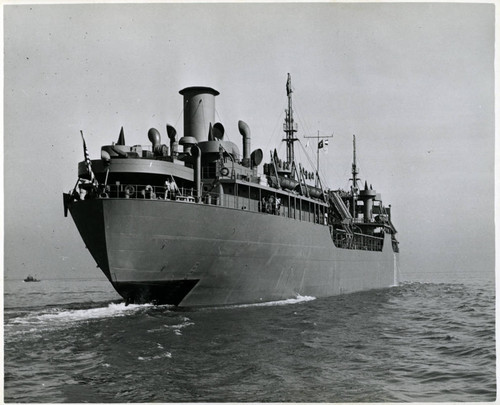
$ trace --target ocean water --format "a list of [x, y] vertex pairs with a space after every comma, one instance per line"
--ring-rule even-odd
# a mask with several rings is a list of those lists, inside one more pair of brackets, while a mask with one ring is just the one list
[[494, 401], [496, 397], [495, 309], [495, 291], [493, 282], [447, 283], [428, 283], [408, 282], [395, 287], [328, 298], [301, 297], [281, 302], [220, 308], [180, 309], [167, 306], [135, 305], [125, 306], [105, 280], [43, 280], [38, 283], [25, 283], [21, 280], [6, 280], [4, 286], [4, 400], [11, 403], [42, 402], [58, 403], [105, 402], [435, 402]]

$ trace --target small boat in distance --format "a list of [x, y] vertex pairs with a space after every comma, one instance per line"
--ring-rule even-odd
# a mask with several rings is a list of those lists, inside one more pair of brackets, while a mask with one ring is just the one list
[[41, 280], [39, 280], [34, 277], [30, 275], [28, 275], [24, 280], [24, 282], [38, 282]]

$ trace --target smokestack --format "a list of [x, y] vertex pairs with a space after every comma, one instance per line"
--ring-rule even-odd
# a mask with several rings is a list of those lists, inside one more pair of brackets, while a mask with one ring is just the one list
[[215, 96], [219, 95], [219, 92], [209, 87], [200, 87], [189, 87], [184, 89], [179, 92], [183, 96], [184, 108], [184, 137], [193, 137], [197, 139], [197, 142], [202, 142], [207, 140], [206, 138], [209, 131], [209, 125], [215, 121]]
[[250, 147], [251, 149], [250, 140], [251, 142], [250, 135], [250, 130], [249, 126], [243, 121], [241, 120], [239, 121], [238, 122], [238, 126], [241, 136], [242, 134], [243, 140], [243, 160], [242, 162], [243, 166], [249, 167], [250, 165]]
[[370, 221], [372, 220], [372, 216], [373, 200], [375, 199], [376, 195], [376, 191], [372, 189], [368, 189], [368, 186], [366, 180], [365, 182], [365, 188], [359, 192], [359, 197], [362, 201], [363, 199], [364, 209], [364, 215], [365, 221]]

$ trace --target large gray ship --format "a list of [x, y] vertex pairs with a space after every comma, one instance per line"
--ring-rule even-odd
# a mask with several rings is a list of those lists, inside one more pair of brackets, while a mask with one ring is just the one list
[[324, 189], [317, 168], [309, 172], [295, 160], [294, 151], [297, 129], [293, 116], [291, 79], [289, 74], [286, 84], [288, 106], [283, 127], [286, 157], [281, 159], [275, 149], [265, 164], [262, 149], [251, 150], [250, 128], [243, 120], [237, 123], [242, 139], [242, 155], [236, 144], [226, 139], [224, 126], [215, 120], [215, 97], [220, 93], [209, 87], [190, 87], [183, 89], [184, 133], [180, 140], [174, 127], [166, 124], [167, 144], [162, 144], [160, 131], [152, 127], [147, 134], [152, 145], [126, 145], [123, 127], [116, 142], [101, 147], [101, 159], [91, 160], [83, 138], [85, 160], [78, 164], [78, 179], [74, 189], [63, 195], [65, 216], [70, 213], [87, 248], [109, 281], [127, 303], [149, 303], [189, 306], [205, 306], [270, 302], [306, 296], [323, 297], [391, 286], [398, 283], [399, 248], [389, 206], [383, 204], [380, 195], [365, 181], [364, 186], [358, 176], [354, 137], [351, 187], [349, 191]]

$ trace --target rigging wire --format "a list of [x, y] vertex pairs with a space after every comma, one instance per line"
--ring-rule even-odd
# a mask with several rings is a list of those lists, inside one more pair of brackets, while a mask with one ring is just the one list
[[[302, 136], [305, 137], [313, 133], [310, 128], [310, 126], [304, 118], [301, 113], [301, 109], [302, 109], [300, 101], [295, 100], [294, 103], [297, 107], [294, 112], [298, 119], [299, 123], [304, 130]], [[299, 141], [306, 154], [308, 160], [314, 172], [318, 171], [318, 175], [321, 182], [326, 188], [327, 182], [324, 180], [329, 178], [328, 177], [323, 169], [316, 167], [316, 163], [313, 162], [310, 156], [305, 149], [308, 146], [305, 146]], [[314, 136], [310, 135], [309, 137], [314, 141]], [[299, 97], [296, 99], [301, 100], [301, 98]], [[326, 151], [324, 148], [323, 150], [325, 153]]]
[[[318, 170], [318, 176], [320, 181], [323, 186], [324, 189], [329, 189], [330, 187], [328, 183], [325, 179], [327, 179], [328, 178], [322, 170]], [[305, 146], [304, 146], [300, 140], [299, 139], [299, 143], [306, 157], [309, 164], [313, 169], [314, 172], [316, 172], [315, 164], [314, 163], [307, 151]]]
[[[215, 113], [218, 119], [218, 122], [222, 123], [224, 122], [217, 109], [216, 107], [215, 109]], [[224, 136], [228, 138], [226, 139], [229, 141], [231, 141], [231, 139], [228, 132], [227, 132], [224, 127]], [[213, 124], [212, 125], [213, 127]]]
[[[272, 142], [275, 143], [277, 138], [277, 129], [279, 126], [280, 121], [284, 121], [284, 115], [285, 107], [282, 107], [281, 110], [282, 111], [279, 115], [277, 119], [276, 123], [271, 134], [271, 136], [267, 137], [267, 143], [265, 146], [264, 150], [271, 150], [270, 145]], [[280, 141], [276, 148], [278, 152], [279, 151], [281, 150], [283, 144], [284, 143]]]
[[[315, 173], [318, 172], [318, 176], [321, 183], [325, 188], [329, 187], [326, 181], [325, 181], [328, 177], [322, 169], [317, 167], [310, 155], [306, 149], [307, 145], [305, 146], [299, 138], [299, 143], [303, 151], [310, 166]], [[301, 104], [295, 100], [295, 105], [298, 107], [294, 111], [295, 115], [298, 119], [297, 120], [303, 129], [304, 129], [302, 137], [304, 137], [312, 133], [309, 125], [303, 117], [301, 113]], [[310, 139], [315, 139], [312, 135]], [[300, 97], [297, 98], [300, 99]]]
[[307, 152], [305, 147], [302, 143], [300, 139], [299, 138], [298, 142], [302, 149], [307, 160], [310, 165], [311, 169], [315, 171], [315, 167], [313, 161]]
[[[174, 128], [177, 128], [179, 123], [179, 121], [185, 110], [184, 104], [183, 102], [183, 106], [174, 124], [173, 125]], [[168, 119], [165, 121], [167, 121], [166, 123], [168, 124]]]
[[302, 117], [301, 112], [300, 113], [302, 107], [301, 106], [300, 102], [297, 102], [297, 100], [294, 100], [294, 103], [297, 107], [295, 111], [294, 109], [295, 114], [298, 116], [298, 121], [304, 129], [304, 132], [307, 136], [307, 134], [311, 134], [313, 132], [310, 129], [310, 127], [304, 118]]
[[182, 117], [185, 109], [184, 110], [184, 105], [183, 108], [182, 108], [180, 113], [176, 121], [175, 120], [174, 128], [177, 128], [177, 126], [181, 117], [181, 115]]

